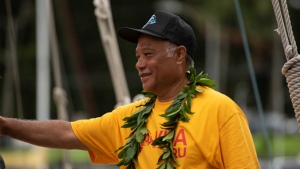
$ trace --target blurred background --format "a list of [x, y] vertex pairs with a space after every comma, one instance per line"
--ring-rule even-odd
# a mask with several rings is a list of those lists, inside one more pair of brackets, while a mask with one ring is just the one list
[[[174, 0], [122, 0], [102, 1], [103, 5], [108, 5], [113, 19], [111, 23], [107, 20], [99, 21], [99, 17], [95, 14], [96, 7], [92, 1], [28, 0], [0, 0], [0, 115], [8, 117], [43, 120], [60, 118], [58, 109], [52, 93], [54, 88], [57, 84], [55, 73], [58, 69], [61, 81], [60, 86], [65, 90], [67, 103], [65, 107], [67, 114], [66, 119], [71, 121], [83, 118], [97, 117], [112, 110], [117, 105], [129, 102], [143, 90], [135, 66], [135, 44], [123, 40], [117, 37], [112, 52], [105, 52], [105, 45], [111, 46], [102, 39], [105, 35], [100, 33], [100, 27], [107, 30], [106, 35], [114, 37], [117, 29], [121, 27], [141, 28], [156, 10], [164, 10], [177, 14], [193, 27], [197, 38], [198, 47], [196, 52], [195, 65], [198, 72], [205, 71], [218, 85], [217, 90], [227, 95], [240, 105], [248, 119], [262, 169], [300, 169], [300, 138], [293, 108], [284, 76], [280, 71], [286, 61], [280, 37], [274, 30], [278, 28], [271, 0], [239, 0], [241, 14], [237, 13], [237, 9], [233, 0], [224, 1]], [[117, 168], [112, 165], [92, 165], [86, 152], [78, 151], [65, 151], [53, 149], [46, 149], [30, 145], [4, 137], [0, 137], [0, 153], [3, 157], [8, 169], [19, 168], [27, 169], [42, 168], [56, 169], [65, 168]], [[238, 20], [238, 15], [242, 16], [248, 41], [255, 78], [257, 83], [260, 101], [255, 96], [250, 75], [249, 63], [247, 59]], [[288, 8], [296, 42], [300, 40], [300, 0], [287, 0]], [[118, 99], [114, 85], [114, 77], [118, 79], [121, 75], [112, 74], [111, 69], [125, 74], [125, 80], [118, 84], [123, 87], [120, 91], [125, 91], [126, 99]], [[109, 66], [109, 53], [117, 56], [119, 50], [121, 65]], [[49, 37], [57, 37], [56, 50], [51, 49]], [[47, 16], [47, 11], [53, 12], [53, 23]], [[53, 60], [55, 53], [58, 57], [59, 64]], [[263, 118], [259, 111], [259, 104], [262, 108]], [[54, 29], [57, 34], [49, 34]], [[53, 64], [60, 68], [53, 68]]]

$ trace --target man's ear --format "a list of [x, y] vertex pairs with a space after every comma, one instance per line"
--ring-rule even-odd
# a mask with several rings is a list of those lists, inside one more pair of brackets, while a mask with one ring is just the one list
[[176, 51], [177, 63], [180, 64], [185, 61], [186, 57], [186, 48], [183, 46], [178, 46], [177, 50]]

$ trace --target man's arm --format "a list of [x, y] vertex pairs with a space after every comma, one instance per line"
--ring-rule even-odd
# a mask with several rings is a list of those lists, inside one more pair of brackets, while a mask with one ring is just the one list
[[88, 150], [88, 148], [82, 143], [80, 141], [76, 136], [73, 131], [70, 122], [59, 120], [40, 121], [28, 120], [23, 120], [10, 118], [0, 117], [0, 135], [6, 136], [26, 142], [32, 144], [40, 146], [52, 148], [71, 149]]

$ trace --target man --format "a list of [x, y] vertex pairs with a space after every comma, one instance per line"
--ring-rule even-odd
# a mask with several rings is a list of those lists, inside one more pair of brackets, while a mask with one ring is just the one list
[[[128, 168], [173, 168], [186, 169], [199, 168], [213, 169], [218, 168], [222, 169], [239, 168], [259, 168], [258, 160], [246, 117], [240, 108], [228, 97], [208, 87], [210, 81], [206, 78], [197, 78], [192, 74], [193, 58], [195, 57], [196, 39], [192, 28], [176, 15], [158, 10], [141, 29], [121, 28], [117, 34], [124, 39], [137, 44], [136, 51], [137, 61], [136, 65], [144, 90], [153, 93], [148, 98], [120, 107], [98, 118], [69, 122], [56, 120], [46, 121], [29, 121], [0, 117], [0, 134], [41, 146], [54, 148], [87, 150], [93, 163], [128, 165]], [[120, 147], [120, 154], [112, 153]], [[180, 109], [173, 110], [176, 105]], [[186, 74], [187, 70], [190, 70], [190, 74]]]
[[5, 163], [1, 155], [0, 156], [0, 169], [5, 169]]

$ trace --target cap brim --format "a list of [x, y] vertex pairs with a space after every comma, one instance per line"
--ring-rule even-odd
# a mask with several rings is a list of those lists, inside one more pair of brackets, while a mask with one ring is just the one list
[[141, 34], [145, 34], [156, 37], [166, 39], [166, 38], [162, 36], [149, 31], [140, 29], [136, 29], [124, 27], [125, 28], [120, 28], [117, 32], [118, 36], [124, 39], [125, 40], [135, 43], [139, 42], [138, 41], [138, 39]]

